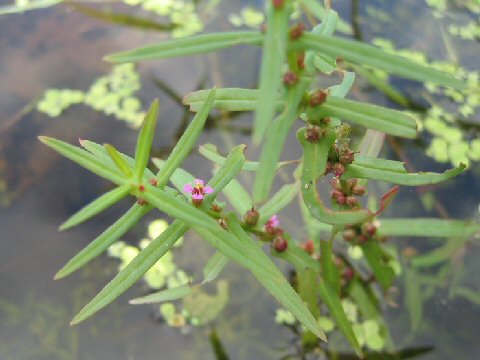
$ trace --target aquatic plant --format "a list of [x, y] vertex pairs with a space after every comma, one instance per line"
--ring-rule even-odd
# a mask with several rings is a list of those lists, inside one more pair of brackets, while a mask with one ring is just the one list
[[[442, 182], [461, 174], [465, 168], [464, 163], [442, 173], [408, 173], [402, 162], [377, 158], [382, 140], [380, 133], [411, 139], [417, 136], [417, 121], [411, 114], [344, 98], [355, 80], [355, 73], [344, 69], [344, 63], [355, 64], [359, 69], [372, 68], [407, 78], [454, 89], [465, 89], [465, 82], [428, 65], [421, 64], [366, 44], [334, 35], [339, 16], [327, 3], [323, 16], [316, 11], [315, 2], [301, 0], [302, 10], [323, 21], [309, 31], [302, 23], [290, 24], [292, 0], [267, 0], [265, 32], [245, 31], [205, 34], [173, 40], [106, 57], [115, 64], [200, 54], [240, 45], [261, 46], [262, 52], [258, 89], [226, 88], [200, 90], [186, 95], [184, 101], [196, 115], [166, 160], [153, 159], [159, 171], [155, 173], [147, 168], [159, 106], [157, 101], [151, 105], [139, 134], [134, 158], [127, 156], [108, 144], [104, 146], [82, 139], [80, 148], [52, 138], [40, 137], [42, 142], [73, 161], [118, 186], [79, 211], [62, 225], [63, 230], [76, 226], [128, 196], [133, 196], [137, 201], [124, 215], [71, 260], [57, 273], [56, 278], [62, 278], [74, 272], [110, 247], [145, 215], [155, 208], [176, 219], [134, 257], [72, 320], [72, 325], [85, 320], [112, 302], [155, 266], [187, 231], [192, 230], [218, 251], [204, 267], [203, 282], [183, 284], [147, 296], [148, 301], [170, 301], [186, 299], [205, 283], [215, 280], [229, 261], [235, 261], [249, 271], [282, 306], [276, 321], [299, 324], [304, 346], [318, 346], [317, 338], [326, 340], [325, 332], [332, 331], [332, 321], [360, 357], [367, 348], [377, 350], [391, 346], [392, 342], [379, 303], [389, 301], [389, 291], [400, 270], [396, 251], [384, 243], [389, 236], [444, 237], [467, 238], [480, 230], [480, 225], [469, 221], [426, 218], [410, 219], [389, 219], [382, 216], [398, 191], [398, 185], [417, 186]], [[261, 148], [259, 162], [247, 161], [244, 154], [245, 145], [235, 146], [225, 158], [211, 145], [199, 147], [200, 154], [214, 163], [215, 173], [206, 185], [180, 166], [197, 142], [209, 113], [213, 108], [225, 111], [253, 111], [254, 115], [252, 143]], [[293, 238], [282, 226], [280, 212], [299, 196], [308, 240], [302, 243]], [[304, 126], [295, 133], [303, 152], [302, 158], [286, 162], [279, 161], [286, 139], [299, 118]], [[369, 179], [396, 184], [382, 196], [378, 204], [366, 206], [363, 202]], [[295, 281], [291, 284], [263, 249], [263, 244], [270, 244], [271, 255], [287, 262], [295, 269]], [[292, 173], [293, 181], [272, 194], [272, 185], [279, 169], [297, 164]], [[251, 195], [236, 179], [241, 171], [253, 173], [255, 180]], [[351, 127], [342, 121], [367, 130], [358, 149], [351, 142]], [[322, 84], [321, 75], [333, 73], [342, 76], [342, 83], [326, 88]], [[161, 311], [170, 323], [175, 324], [177, 310], [168, 304]], [[320, 196], [317, 185], [331, 187], [330, 206]], [[215, 199], [222, 191], [233, 211]], [[225, 289], [219, 281], [220, 302], [225, 299]], [[195, 301], [189, 305], [189, 313], [196, 313]], [[215, 308], [208, 299], [206, 308]]]

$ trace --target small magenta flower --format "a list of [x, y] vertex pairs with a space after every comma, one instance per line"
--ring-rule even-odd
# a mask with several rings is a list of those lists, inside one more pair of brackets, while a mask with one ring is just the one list
[[264, 228], [266, 233], [270, 235], [274, 235], [277, 231], [277, 229], [280, 223], [278, 219], [277, 215], [274, 215], [265, 223]]
[[183, 190], [184, 188], [184, 191], [192, 194], [192, 201], [195, 206], [200, 206], [203, 201], [204, 197], [206, 194], [210, 194], [214, 192], [213, 188], [209, 186], [204, 186], [204, 181], [199, 179], [195, 179], [194, 181], [194, 185], [189, 184], [185, 184]]

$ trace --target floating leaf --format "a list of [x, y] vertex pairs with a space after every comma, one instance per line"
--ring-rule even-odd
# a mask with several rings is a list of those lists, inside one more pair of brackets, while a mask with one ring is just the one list
[[217, 33], [205, 34], [179, 39], [175, 39], [125, 52], [109, 55], [104, 60], [115, 63], [135, 62], [147, 60], [167, 58], [202, 54], [219, 50], [234, 46], [243, 45], [261, 45], [264, 35], [258, 32], [247, 31], [243, 32], [239, 32]]
[[127, 184], [116, 188], [106, 193], [95, 200], [81, 209], [64, 222], [60, 227], [60, 231], [66, 230], [86, 221], [119, 201], [128, 195], [130, 191], [130, 185]]
[[130, 300], [129, 303], [134, 305], [157, 303], [176, 300], [183, 298], [191, 293], [192, 289], [190, 285], [183, 285], [181, 286], [167, 289], [147, 295], [146, 296]]

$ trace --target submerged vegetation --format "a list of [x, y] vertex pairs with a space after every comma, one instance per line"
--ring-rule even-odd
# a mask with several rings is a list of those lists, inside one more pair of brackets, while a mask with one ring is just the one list
[[[227, 279], [218, 279], [231, 260], [249, 271], [277, 302], [273, 321], [293, 329], [302, 354], [312, 352], [335, 353], [346, 341], [358, 357], [375, 358], [373, 353], [408, 359], [408, 355], [395, 354], [396, 346], [383, 312], [387, 306], [396, 305], [396, 278], [404, 279], [401, 298], [408, 311], [411, 330], [420, 329], [424, 303], [453, 276], [448, 294], [480, 304], [478, 293], [462, 283], [465, 275], [455, 270], [449, 260], [480, 232], [480, 224], [474, 221], [433, 218], [392, 218], [387, 216], [401, 185], [415, 187], [442, 183], [462, 174], [471, 163], [480, 160], [480, 143], [477, 137], [461, 130], [480, 105], [478, 73], [446, 62], [431, 62], [420, 52], [396, 50], [391, 43], [379, 38], [371, 45], [336, 34], [351, 32], [329, 3], [310, 0], [267, 0], [264, 13], [252, 8], [228, 17], [233, 26], [245, 26], [253, 30], [195, 34], [204, 30], [194, 2], [181, 2], [189, 10], [185, 12], [173, 1], [124, 1], [168, 17], [173, 24], [172, 39], [120, 53], [107, 55], [105, 59], [115, 65], [111, 74], [97, 79], [88, 91], [49, 89], [37, 106], [38, 110], [55, 117], [72, 105], [82, 103], [127, 122], [134, 127], [141, 124], [134, 156], [124, 154], [111, 145], [81, 139], [79, 147], [44, 135], [39, 139], [52, 149], [116, 186], [68, 218], [60, 228], [65, 231], [94, 217], [128, 196], [135, 199], [129, 210], [60, 269], [54, 278], [59, 279], [74, 273], [105, 252], [121, 261], [116, 276], [73, 318], [71, 325], [83, 322], [111, 303], [138, 281], [143, 280], [150, 294], [131, 300], [130, 304], [161, 304], [157, 310], [170, 326], [186, 329], [187, 325], [200, 326], [214, 322], [228, 304], [230, 289]], [[133, 63], [209, 53], [236, 46], [254, 46], [262, 49], [257, 88], [215, 87], [198, 90], [185, 95], [182, 101], [195, 115], [165, 160], [151, 156], [160, 104], [156, 99], [145, 114], [135, 93], [141, 85]], [[196, 147], [212, 111], [227, 112], [253, 112], [251, 143], [259, 152], [259, 159], [246, 159], [245, 144], [238, 144], [224, 156], [213, 143], [197, 147], [212, 172], [211, 179], [203, 181], [183, 168], [183, 162]], [[421, 129], [433, 135], [426, 154], [441, 162], [451, 162], [454, 167], [443, 172], [408, 172], [404, 162], [378, 158], [385, 138], [415, 139]], [[179, 245], [191, 230], [216, 251], [205, 265], [201, 276], [179, 269], [173, 260], [174, 248]], [[397, 110], [347, 98], [358, 75], [409, 111]], [[159, 219], [150, 224], [147, 237], [134, 246], [120, 239], [152, 210], [159, 210], [174, 220], [169, 224]], [[413, 103], [389, 83], [390, 75], [425, 83], [426, 101]], [[416, 248], [391, 244], [391, 237], [446, 238], [442, 245], [436, 244], [429, 253], [418, 254]], [[282, 211], [294, 206], [297, 199], [302, 217], [302, 234], [290, 233], [284, 223]], [[288, 136], [295, 136], [302, 155], [296, 159], [284, 150]], [[371, 183], [375, 181], [391, 184], [378, 200]], [[246, 189], [239, 180], [240, 175], [253, 179], [253, 189]], [[287, 278], [277, 264], [283, 260], [293, 272]], [[205, 286], [216, 281], [216, 295], [207, 294]], [[440, 14], [446, 15], [440, 2], [435, 3]], [[444, 105], [449, 97], [456, 106]], [[203, 10], [216, 5], [210, 0]], [[190, 26], [177, 32], [183, 22]]]

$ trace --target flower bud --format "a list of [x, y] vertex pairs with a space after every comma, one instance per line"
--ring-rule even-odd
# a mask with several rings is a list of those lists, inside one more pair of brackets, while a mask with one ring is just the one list
[[352, 193], [357, 196], [363, 196], [365, 194], [366, 190], [365, 186], [359, 185], [355, 185], [352, 189]]
[[287, 241], [283, 236], [279, 235], [280, 236], [276, 236], [273, 240], [272, 245], [275, 251], [279, 252], [283, 252], [287, 250], [288, 246], [288, 242]]
[[148, 182], [153, 186], [157, 186], [158, 183], [156, 179], [155, 178], [151, 178]]
[[275, 9], [279, 9], [283, 8], [284, 4], [284, 0], [272, 0], [272, 4]]
[[313, 255], [314, 251], [314, 245], [313, 241], [309, 239], [304, 243], [301, 245], [302, 249], [304, 249], [309, 255]]
[[224, 218], [220, 218], [219, 220], [218, 218], [218, 222], [221, 228], [225, 230], [229, 229], [228, 228], [228, 225], [225, 219]]
[[300, 38], [303, 34], [305, 30], [305, 26], [302, 22], [299, 23], [290, 29], [289, 35], [291, 40], [294, 40]]
[[348, 242], [351, 242], [355, 240], [357, 236], [357, 234], [354, 229], [351, 228], [343, 230], [342, 235], [344, 240]]
[[344, 279], [348, 282], [352, 280], [355, 274], [354, 270], [350, 267], [345, 267], [343, 270], [341, 275], [343, 279]]
[[350, 196], [346, 197], [346, 204], [350, 207], [355, 207], [357, 204], [357, 199], [353, 196]]
[[213, 211], [218, 213], [222, 211], [222, 207], [221, 207], [217, 204], [216, 203], [212, 203], [210, 209]]
[[306, 129], [305, 135], [305, 139], [310, 142], [315, 143], [317, 143], [320, 139], [320, 138], [324, 136], [326, 132], [326, 130], [321, 128], [317, 126], [311, 126]]
[[244, 222], [249, 226], [255, 226], [257, 223], [259, 219], [259, 212], [253, 207], [245, 213], [244, 218]]
[[309, 104], [311, 107], [315, 107], [320, 105], [324, 103], [326, 100], [328, 94], [326, 91], [322, 90], [319, 90], [314, 93], [310, 95]]
[[373, 223], [369, 222], [362, 225], [361, 230], [362, 234], [363, 234], [368, 237], [372, 237], [376, 232], [377, 228], [376, 227]]
[[341, 164], [347, 165], [353, 163], [355, 157], [355, 153], [353, 151], [349, 150], [345, 152], [344, 151], [341, 155], [340, 153], [339, 160]]
[[298, 75], [291, 71], [289, 71], [283, 75], [283, 83], [287, 86], [292, 86], [296, 84], [298, 80]]
[[336, 162], [333, 166], [333, 171], [335, 175], [336, 176], [338, 177], [344, 174], [345, 170], [345, 168], [343, 164]]

